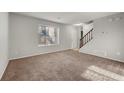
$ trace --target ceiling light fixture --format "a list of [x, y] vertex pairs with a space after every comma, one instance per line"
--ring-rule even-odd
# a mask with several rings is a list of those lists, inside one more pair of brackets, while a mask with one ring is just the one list
[[72, 24], [75, 26], [82, 26], [83, 24], [84, 23], [81, 23], [77, 24]]

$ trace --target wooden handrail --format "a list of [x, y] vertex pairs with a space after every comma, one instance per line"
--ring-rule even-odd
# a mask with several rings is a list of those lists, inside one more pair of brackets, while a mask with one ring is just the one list
[[89, 32], [80, 39], [80, 48], [83, 46], [91, 40], [92, 40], [93, 36], [92, 38], [92, 33], [93, 29], [92, 28]]
[[85, 37], [91, 32], [93, 31], [93, 27], [91, 30], [80, 39], [81, 40]]

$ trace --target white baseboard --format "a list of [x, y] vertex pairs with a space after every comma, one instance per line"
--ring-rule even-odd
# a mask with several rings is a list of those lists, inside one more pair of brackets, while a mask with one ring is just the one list
[[19, 57], [9, 58], [9, 60], [13, 60], [18, 59], [29, 57], [35, 56], [43, 54], [52, 53], [62, 51], [72, 49], [70, 48], [66, 48], [68, 49], [63, 49], [50, 52], [46, 52], [40, 53], [29, 55]]
[[90, 53], [83, 52], [79, 51], [81, 53], [87, 54], [99, 57], [108, 59], [121, 62], [124, 63], [124, 61], [122, 60], [120, 60], [108, 57], [101, 56]]
[[8, 65], [9, 61], [9, 59], [4, 66], [1, 74], [0, 75], [0, 80], [1, 80], [4, 73]]

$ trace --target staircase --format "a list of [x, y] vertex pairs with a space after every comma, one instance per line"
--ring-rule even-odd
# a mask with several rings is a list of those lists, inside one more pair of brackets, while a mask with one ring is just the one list
[[80, 48], [87, 44], [87, 43], [93, 39], [93, 34], [92, 36], [93, 29], [93, 27], [89, 32], [80, 39]]

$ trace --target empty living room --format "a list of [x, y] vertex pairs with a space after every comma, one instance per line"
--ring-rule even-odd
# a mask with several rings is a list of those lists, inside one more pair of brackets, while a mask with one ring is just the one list
[[1, 81], [123, 81], [124, 79], [124, 42], [123, 44], [124, 38], [124, 12], [0, 12], [0, 77]]

